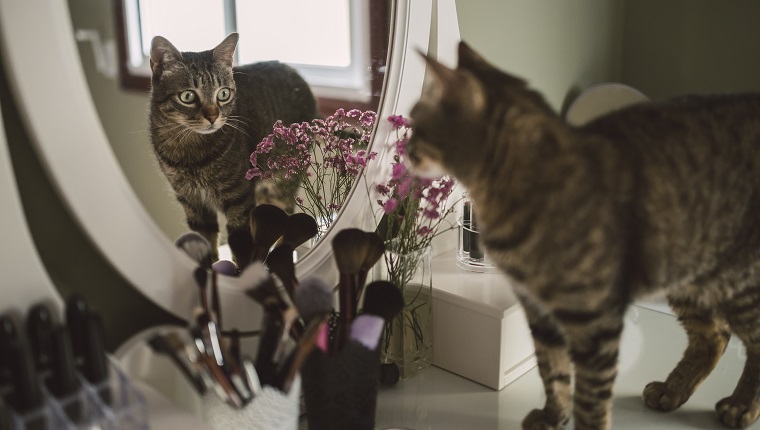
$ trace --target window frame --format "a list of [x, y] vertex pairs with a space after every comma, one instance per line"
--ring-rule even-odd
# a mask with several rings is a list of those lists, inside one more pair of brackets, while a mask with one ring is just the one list
[[[371, 72], [369, 78], [369, 98], [365, 101], [352, 100], [348, 98], [316, 96], [318, 105], [319, 113], [324, 116], [330, 115], [339, 108], [369, 110], [377, 111], [382, 90], [386, 67], [390, 32], [389, 25], [391, 21], [390, 13], [391, 9], [390, 0], [381, 1], [373, 0], [368, 0], [369, 27], [367, 36], [369, 43], [370, 66]], [[129, 36], [126, 15], [127, 2], [132, 0], [114, 0], [115, 35], [117, 47], [118, 73], [121, 88], [127, 91], [149, 92], [151, 85], [151, 77], [134, 73], [130, 67]], [[227, 12], [226, 21], [235, 18]], [[229, 7], [229, 3], [224, 6]]]

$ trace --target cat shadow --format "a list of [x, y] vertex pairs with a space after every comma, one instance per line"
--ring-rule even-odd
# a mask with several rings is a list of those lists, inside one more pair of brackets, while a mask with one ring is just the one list
[[[685, 410], [681, 409], [670, 412], [657, 411], [649, 408], [644, 404], [640, 396], [622, 396], [615, 399], [613, 409], [613, 427], [615, 424], [630, 423], [632, 424], [644, 422], [648, 423], [641, 427], [654, 428], [670, 428], [671, 426], [710, 430], [722, 427], [713, 410]], [[651, 427], [657, 422], [657, 427]], [[629, 428], [638, 428], [636, 425]]]

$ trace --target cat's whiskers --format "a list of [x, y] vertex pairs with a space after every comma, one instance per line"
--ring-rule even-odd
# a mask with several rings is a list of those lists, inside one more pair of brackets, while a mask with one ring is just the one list
[[246, 128], [246, 130], [249, 126], [249, 125], [245, 120], [241, 119], [243, 117], [237, 116], [229, 116], [223, 125], [230, 122], [234, 123], [235, 126]]
[[176, 134], [173, 140], [175, 142], [179, 145], [183, 145], [188, 137], [194, 134], [194, 130], [191, 128], [185, 128]]
[[240, 126], [232, 123], [230, 119], [228, 119], [228, 120], [222, 127], [223, 130], [224, 126], [228, 126], [244, 134], [250, 138], [252, 139], [252, 137]]

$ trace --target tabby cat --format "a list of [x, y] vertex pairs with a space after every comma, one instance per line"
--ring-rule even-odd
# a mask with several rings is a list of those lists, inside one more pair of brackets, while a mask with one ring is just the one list
[[[216, 251], [219, 228], [217, 212], [221, 211], [227, 219], [227, 232], [249, 228], [249, 212], [257, 204], [268, 203], [277, 205], [292, 212], [293, 203], [278, 191], [277, 187], [268, 188], [244, 177], [250, 166], [249, 158], [258, 143], [271, 132], [271, 127], [278, 119], [287, 124], [312, 120], [317, 116], [315, 100], [308, 85], [293, 68], [275, 61], [232, 67], [233, 57], [238, 39], [237, 33], [231, 33], [214, 49], [201, 52], [180, 52], [165, 38], [157, 35], [152, 42], [150, 60], [152, 72], [152, 87], [150, 99], [149, 122], [152, 145], [160, 167], [167, 178], [184, 210], [189, 228], [203, 235]], [[297, 183], [286, 184], [295, 191]]]
[[688, 334], [688, 346], [680, 362], [664, 382], [652, 382], [643, 389], [643, 401], [651, 408], [670, 412], [683, 404], [711, 371], [726, 348], [732, 332], [742, 340], [747, 350], [746, 364], [735, 391], [716, 405], [717, 415], [726, 426], [740, 428], [752, 424], [760, 413], [760, 125], [760, 95], [689, 96], [666, 102], [640, 104], [616, 111], [577, 128], [567, 125], [526, 82], [496, 69], [465, 44], [460, 45], [458, 67], [452, 70], [428, 58], [432, 81], [411, 113], [415, 131], [408, 145], [410, 163], [420, 172], [431, 175], [446, 170], [463, 182], [479, 209], [478, 220], [485, 249], [501, 270], [516, 281], [516, 292], [526, 313], [547, 398], [544, 408], [531, 411], [523, 421], [523, 429], [562, 429], [572, 415], [576, 429], [610, 429], [612, 396], [625, 310], [634, 298], [665, 288], [670, 304]]

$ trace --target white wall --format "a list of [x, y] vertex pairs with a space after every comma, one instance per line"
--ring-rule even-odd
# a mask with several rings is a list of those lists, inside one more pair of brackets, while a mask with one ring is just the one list
[[622, 52], [622, 77], [625, 82], [638, 88], [655, 100], [672, 97], [680, 94], [749, 91], [760, 91], [760, 26], [757, 21], [760, 16], [760, 3], [756, 0], [627, 0], [625, 9], [624, 36]]
[[545, 96], [552, 106], [560, 110], [567, 95], [572, 96], [576, 90], [607, 81], [620, 81], [636, 87], [655, 100], [691, 93], [760, 91], [760, 26], [756, 23], [760, 12], [760, 3], [756, 0], [572, 0], [457, 0], [462, 38], [501, 68], [526, 79]]
[[512, 74], [519, 76], [527, 80], [531, 86], [539, 90], [556, 110], [560, 111], [567, 96], [600, 82], [620, 79], [620, 45], [622, 41], [623, 0], [457, 0], [461, 37], [490, 61]]

